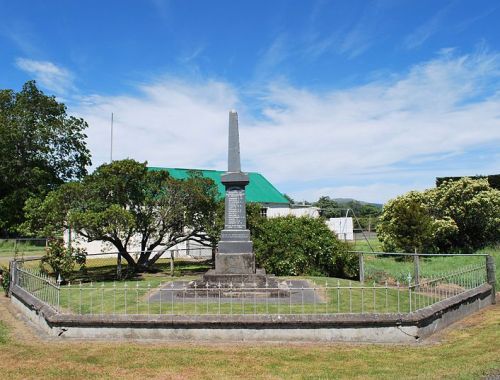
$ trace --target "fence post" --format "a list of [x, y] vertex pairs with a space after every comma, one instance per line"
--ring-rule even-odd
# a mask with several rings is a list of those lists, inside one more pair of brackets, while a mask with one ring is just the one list
[[487, 281], [492, 287], [491, 302], [492, 304], [496, 304], [496, 285], [495, 266], [495, 262], [493, 256], [489, 255], [487, 256], [486, 257], [486, 263]]
[[18, 257], [19, 250], [18, 245], [18, 239], [16, 238], [14, 242], [14, 259], [17, 259]]
[[360, 283], [364, 283], [365, 279], [364, 266], [364, 256], [362, 252], [358, 253], [359, 263], [359, 279]]
[[3, 275], [7, 275], [10, 276], [10, 280], [9, 284], [8, 295], [10, 297], [12, 293], [12, 289], [14, 285], [15, 287], [17, 280], [17, 275], [16, 271], [17, 267], [16, 266], [17, 262], [13, 260], [12, 260], [10, 261], [9, 262], [9, 273]]
[[414, 262], [414, 277], [415, 289], [418, 289], [418, 287], [420, 283], [420, 273], [419, 256], [417, 252], [417, 250], [415, 247]]
[[170, 276], [173, 277], [174, 275], [174, 251], [172, 250], [170, 250]]
[[122, 271], [121, 258], [121, 254], [122, 253], [118, 252], [117, 259], [117, 273], [116, 273], [118, 281], [119, 280], [121, 280], [122, 276]]

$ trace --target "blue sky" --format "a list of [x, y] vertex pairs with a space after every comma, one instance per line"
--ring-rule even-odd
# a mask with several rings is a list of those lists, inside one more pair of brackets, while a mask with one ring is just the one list
[[111, 111], [115, 114], [114, 159], [132, 157], [159, 166], [224, 169], [228, 110], [234, 108], [239, 111], [244, 170], [262, 172], [282, 191], [299, 200], [314, 200], [323, 195], [381, 202], [408, 190], [432, 187], [436, 176], [499, 173], [500, 159], [500, 4], [496, 1], [298, 1], [21, 1], [0, 0], [0, 88], [19, 89], [26, 80], [36, 79], [42, 89], [67, 104], [70, 113], [84, 117], [89, 122], [88, 139], [95, 166], [109, 160], [109, 122]]

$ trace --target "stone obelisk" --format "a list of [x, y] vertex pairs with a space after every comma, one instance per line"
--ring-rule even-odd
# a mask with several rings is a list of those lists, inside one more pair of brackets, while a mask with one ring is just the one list
[[255, 257], [253, 251], [253, 245], [250, 239], [250, 232], [247, 228], [246, 223], [246, 211], [245, 188], [249, 182], [249, 176], [241, 171], [238, 120], [238, 114], [233, 109], [229, 114], [228, 162], [228, 171], [221, 176], [221, 181], [225, 188], [225, 229], [222, 231], [215, 262], [215, 274], [238, 274], [247, 275], [256, 273], [255, 262]]
[[[278, 282], [274, 275], [268, 275], [263, 268], [256, 268], [253, 244], [250, 238], [250, 233], [246, 225], [246, 209], [245, 188], [249, 183], [249, 176], [241, 171], [238, 124], [238, 114], [234, 111], [229, 112], [228, 166], [228, 171], [221, 176], [221, 181], [225, 188], [225, 227], [222, 231], [215, 259], [215, 268], [206, 272], [201, 280], [195, 281], [198, 287], [203, 286], [231, 287], [237, 284], [240, 288], [242, 284], [250, 288], [254, 288], [252, 295], [262, 287], [278, 288]], [[265, 292], [263, 296], [270, 297], [271, 293]], [[281, 289], [281, 297], [285, 294]]]

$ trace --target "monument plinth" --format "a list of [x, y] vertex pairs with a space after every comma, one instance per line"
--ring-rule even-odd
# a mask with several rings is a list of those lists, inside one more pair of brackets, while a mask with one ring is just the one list
[[221, 177], [221, 181], [225, 188], [225, 228], [222, 230], [217, 252], [215, 256], [215, 269], [207, 272], [203, 278], [204, 283], [222, 285], [246, 283], [251, 286], [261, 286], [265, 284], [271, 285], [269, 281], [276, 282], [273, 276], [266, 276], [265, 271], [261, 269], [256, 269], [255, 262], [255, 256], [253, 252], [253, 244], [250, 238], [250, 232], [247, 228], [246, 221], [246, 205], [245, 188], [249, 182], [249, 176], [241, 171], [238, 123], [238, 114], [234, 111], [229, 112], [228, 164], [228, 171]]

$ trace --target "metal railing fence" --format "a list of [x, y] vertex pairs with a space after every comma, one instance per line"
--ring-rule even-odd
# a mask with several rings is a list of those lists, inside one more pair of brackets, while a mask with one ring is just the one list
[[483, 285], [487, 282], [487, 272], [484, 265], [470, 265], [454, 271], [423, 279], [418, 283], [409, 275], [406, 282], [363, 284], [351, 281], [326, 279], [322, 282], [302, 282], [295, 280], [281, 280], [279, 287], [264, 286], [259, 287], [246, 284], [230, 284], [226, 288], [219, 284], [212, 286], [198, 286], [187, 281], [149, 282], [138, 281], [70, 283], [60, 286], [55, 280], [32, 268], [26, 268], [18, 263], [14, 266], [16, 284], [45, 303], [64, 314], [118, 315], [285, 315], [325, 315], [339, 313], [411, 313]]
[[[68, 280], [72, 281], [79, 280], [86, 282], [91, 281], [108, 281], [126, 279], [129, 275], [134, 276], [133, 270], [129, 266], [127, 262], [123, 257], [119, 259], [118, 252], [106, 252], [95, 254], [87, 255], [83, 266], [75, 263], [71, 272], [64, 280]], [[176, 250], [173, 259], [168, 251], [150, 267], [150, 271], [156, 271], [168, 273], [172, 276], [182, 274], [187, 271], [186, 267], [195, 266], [206, 270], [210, 268], [210, 265], [205, 263], [207, 259], [203, 256], [195, 256], [199, 249], [196, 248], [194, 253], [192, 250]], [[51, 273], [52, 269], [48, 263], [42, 263], [41, 257], [18, 257], [17, 260], [22, 261], [25, 268], [38, 269], [45, 273]], [[141, 252], [130, 252], [136, 263]], [[178, 251], [185, 251], [178, 255]]]
[[23, 263], [19, 261], [15, 261], [13, 266], [14, 270], [14, 283], [35, 297], [57, 310], [60, 310], [60, 293], [61, 289], [60, 286], [55, 279], [35, 268], [29, 267], [24, 268], [22, 265]]
[[412, 278], [418, 283], [421, 278], [426, 278], [438, 276], [441, 273], [457, 270], [464, 267], [472, 265], [483, 265], [489, 256], [486, 254], [437, 254], [421, 253], [387, 252], [348, 251], [358, 256], [359, 276], [359, 282], [372, 281], [380, 281], [389, 276], [393, 279], [403, 281], [411, 274]]

